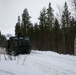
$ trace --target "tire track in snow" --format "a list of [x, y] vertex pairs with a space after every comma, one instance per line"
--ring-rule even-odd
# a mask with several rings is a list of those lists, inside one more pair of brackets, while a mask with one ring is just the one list
[[0, 72], [1, 72], [5, 75], [16, 75], [13, 73], [8, 71], [2, 70], [0, 70]]
[[[39, 59], [40, 57], [41, 56], [41, 58], [43, 58], [44, 59], [44, 57], [47, 57], [47, 56], [44, 56], [39, 54], [39, 56], [37, 55], [36, 56], [31, 54], [30, 59], [32, 57], [33, 59], [36, 59], [34, 61], [31, 60], [32, 61], [32, 65], [34, 63], [35, 66], [38, 65], [38, 66], [40, 69], [43, 69], [45, 72], [49, 70], [50, 72], [52, 69], [55, 69], [56, 75], [59, 72], [62, 73], [63, 75], [76, 75], [76, 73], [73, 70], [70, 70], [65, 68], [65, 69], [63, 67], [56, 65], [50, 62], [50, 63], [47, 61], [46, 58], [45, 59], [47, 62], [44, 61]], [[55, 60], [57, 62], [63, 63], [61, 61]], [[50, 61], [51, 59], [49, 59]], [[51, 67], [53, 67], [51, 68]], [[66, 64], [66, 63], [65, 63]], [[66, 66], [67, 67], [67, 66]], [[45, 69], [44, 69], [45, 68]], [[49, 68], [49, 69], [48, 68]], [[47, 69], [48, 69], [48, 70]]]
[[71, 59], [64, 57], [62, 57], [66, 55], [61, 56], [61, 55], [56, 56], [52, 55], [50, 55], [42, 53], [32, 52], [33, 56], [36, 56], [34, 57], [39, 56], [46, 58], [46, 57], [49, 58], [50, 56], [50, 60], [52, 58], [53, 60], [57, 59], [55, 60], [62, 63], [65, 62], [67, 64], [71, 65], [76, 66], [76, 60]]

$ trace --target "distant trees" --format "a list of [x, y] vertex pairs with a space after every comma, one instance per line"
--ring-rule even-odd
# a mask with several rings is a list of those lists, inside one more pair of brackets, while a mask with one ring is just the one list
[[27, 9], [24, 9], [22, 16], [22, 20], [21, 27], [21, 31], [23, 35], [28, 35], [29, 33], [29, 28], [30, 28], [32, 24], [31, 25], [30, 18], [32, 17], [30, 17]]
[[1, 34], [1, 30], [0, 33], [0, 47], [5, 47], [6, 37], [5, 36]]
[[67, 3], [65, 1], [64, 8], [64, 9], [62, 13], [61, 20], [62, 29], [63, 37], [63, 50], [65, 54], [66, 52], [65, 53], [66, 49], [67, 41], [68, 43], [68, 47], [67, 45], [68, 49], [67, 47], [68, 51], [69, 49], [70, 44], [69, 46], [70, 42], [69, 36], [70, 38], [69, 30], [71, 17], [70, 14], [71, 14], [68, 9]]
[[48, 28], [49, 32], [48, 34], [49, 34], [48, 38], [49, 36], [49, 44], [48, 44], [50, 48], [50, 50], [53, 50], [54, 44], [53, 40], [54, 41], [53, 37], [53, 33], [54, 21], [54, 15], [53, 11], [54, 11], [52, 7], [51, 8], [51, 3], [49, 3], [47, 10], [47, 25], [49, 29]]
[[30, 19], [32, 17], [30, 17], [27, 9], [24, 9], [22, 16], [22, 20], [20, 20], [20, 16], [18, 16], [18, 22], [16, 23], [15, 30], [15, 35], [18, 35], [19, 31], [20, 32], [24, 35], [29, 35], [29, 30], [32, 26], [32, 22], [31, 24]]
[[[47, 19], [46, 14], [46, 9], [44, 7], [40, 13], [39, 20], [39, 33], [40, 45], [40, 49], [43, 50], [44, 50], [45, 45], [42, 43], [45, 43], [45, 33], [46, 21], [46, 17]], [[48, 35], [48, 34], [47, 33], [47, 35]]]
[[60, 28], [59, 23], [57, 19], [58, 18], [55, 18], [53, 31], [53, 34], [54, 38], [53, 36], [54, 42], [54, 51], [59, 52], [59, 40], [60, 42], [59, 36]]
[[51, 3], [49, 3], [47, 10], [45, 7], [40, 11], [40, 15], [38, 19], [39, 19], [39, 23], [32, 24], [30, 20], [31, 17], [30, 17], [27, 9], [24, 10], [22, 15], [22, 19], [21, 17], [22, 20], [21, 21], [19, 16], [18, 18], [18, 22], [16, 23], [15, 30], [15, 35], [18, 35], [19, 32], [22, 32], [20, 33], [26, 36], [29, 36], [32, 47], [32, 49], [45, 50], [49, 50], [54, 51], [59, 53], [70, 54], [74, 54], [74, 41], [76, 34], [76, 21], [72, 15], [71, 17], [71, 12], [69, 11], [67, 3], [65, 2], [63, 10], [61, 14], [61, 22], [57, 20], [59, 19], [57, 18], [55, 18], [53, 11], [54, 13], [54, 11], [52, 7], [51, 8]]

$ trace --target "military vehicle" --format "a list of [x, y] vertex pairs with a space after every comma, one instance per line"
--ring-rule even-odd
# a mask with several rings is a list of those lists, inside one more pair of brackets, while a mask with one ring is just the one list
[[31, 50], [31, 46], [29, 42], [29, 37], [23, 36], [12, 36], [14, 37], [9, 37], [9, 40], [7, 40], [6, 45], [6, 52], [7, 54], [16, 56], [20, 54], [30, 54]]

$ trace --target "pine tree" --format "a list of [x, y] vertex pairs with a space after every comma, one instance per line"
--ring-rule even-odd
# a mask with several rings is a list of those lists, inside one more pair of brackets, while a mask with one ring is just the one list
[[0, 37], [1, 35], [1, 30], [0, 32]]
[[49, 36], [48, 40], [49, 38], [49, 44], [48, 44], [50, 48], [48, 49], [53, 50], [53, 33], [52, 32], [54, 20], [54, 16], [53, 11], [54, 11], [51, 6], [51, 4], [50, 2], [47, 10], [47, 25], [50, 31]]
[[29, 41], [31, 45], [31, 46], [34, 50], [34, 27], [32, 23], [28, 29], [28, 35], [30, 40]]
[[2, 35], [0, 30], [0, 47], [5, 47], [6, 45], [6, 39], [5, 35]]
[[30, 19], [32, 17], [30, 17], [27, 9], [24, 9], [22, 16], [22, 20], [21, 27], [21, 31], [23, 35], [28, 35], [29, 33], [29, 28], [31, 24]]
[[40, 40], [39, 37], [39, 27], [38, 23], [35, 23], [34, 28], [34, 49], [39, 49]]
[[18, 22], [16, 23], [15, 30], [15, 35], [17, 35], [21, 32], [20, 23], [20, 16], [18, 16]]
[[60, 52], [58, 51], [59, 49], [59, 23], [57, 19], [55, 17], [54, 28], [54, 48], [56, 52]]
[[51, 4], [50, 2], [47, 10], [47, 24], [50, 28], [51, 31], [53, 26], [54, 20], [54, 16], [53, 11], [54, 11], [51, 6]]
[[69, 12], [67, 3], [65, 1], [64, 8], [61, 19], [62, 28], [63, 34], [63, 53], [70, 52], [68, 51], [69, 49], [69, 35], [70, 37], [69, 33], [70, 21], [71, 17], [70, 14], [72, 13]]
[[40, 11], [39, 22], [40, 35], [40, 49], [43, 50], [44, 50], [45, 45], [44, 44], [44, 36], [45, 38], [44, 33], [44, 29], [46, 25], [46, 8], [43, 8], [41, 12]]
[[68, 54], [74, 54], [74, 43], [76, 30], [75, 24], [75, 20], [72, 16], [72, 18], [70, 22], [70, 26], [69, 30], [70, 28], [69, 34], [70, 32], [70, 38], [69, 36], [70, 40], [70, 53]]

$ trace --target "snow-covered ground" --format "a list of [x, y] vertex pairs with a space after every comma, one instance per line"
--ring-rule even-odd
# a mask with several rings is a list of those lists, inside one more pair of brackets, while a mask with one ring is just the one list
[[[13, 60], [8, 60], [10, 59], [5, 60], [4, 55], [1, 55], [0, 53], [0, 60], [1, 58], [0, 63], [0, 75], [76, 75], [76, 56], [68, 55], [57, 54], [57, 53], [49, 51], [37, 51], [31, 50], [33, 51], [29, 54], [23, 55], [18, 55], [20, 56], [16, 57], [16, 60], [14, 60], [15, 58], [13, 57]], [[8, 58], [7, 55], [6, 57]]]

